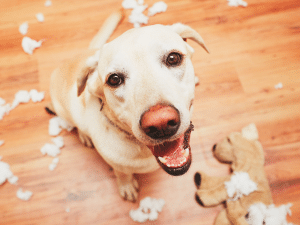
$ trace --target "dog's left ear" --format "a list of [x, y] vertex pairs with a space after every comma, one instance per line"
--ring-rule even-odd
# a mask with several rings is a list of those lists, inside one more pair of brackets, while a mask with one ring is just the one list
[[175, 32], [181, 36], [184, 40], [186, 39], [190, 39], [196, 42], [197, 43], [207, 51], [208, 54], [209, 52], [209, 51], [204, 42], [202, 38], [195, 30], [188, 26], [180, 23], [178, 23], [168, 26]]
[[87, 81], [91, 79], [95, 80], [96, 77], [98, 77], [96, 73], [97, 73], [96, 69], [98, 65], [98, 61], [100, 53], [100, 50], [99, 50], [94, 54], [96, 55], [91, 56], [84, 62], [85, 64], [86, 65], [82, 66], [82, 70], [79, 73], [77, 77], [77, 96], [80, 96], [86, 87]]

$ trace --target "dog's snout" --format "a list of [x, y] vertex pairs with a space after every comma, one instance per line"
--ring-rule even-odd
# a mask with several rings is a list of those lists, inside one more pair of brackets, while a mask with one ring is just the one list
[[145, 134], [154, 139], [164, 139], [173, 136], [177, 131], [180, 125], [180, 116], [178, 110], [171, 106], [158, 104], [152, 107], [142, 115], [140, 122], [141, 129], [145, 132]]

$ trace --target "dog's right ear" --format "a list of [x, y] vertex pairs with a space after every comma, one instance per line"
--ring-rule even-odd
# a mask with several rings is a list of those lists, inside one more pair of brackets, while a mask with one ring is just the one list
[[80, 96], [84, 90], [86, 86], [88, 78], [94, 73], [97, 67], [100, 53], [100, 50], [99, 50], [94, 54], [96, 55], [91, 56], [84, 62], [85, 64], [82, 68], [77, 77], [77, 96]]
[[174, 24], [169, 26], [171, 29], [182, 37], [182, 39], [187, 40], [185, 39], [190, 39], [196, 42], [197, 43], [204, 49], [209, 53], [209, 51], [202, 38], [199, 33], [198, 34], [195, 30], [188, 26], [180, 23], [176, 23]]

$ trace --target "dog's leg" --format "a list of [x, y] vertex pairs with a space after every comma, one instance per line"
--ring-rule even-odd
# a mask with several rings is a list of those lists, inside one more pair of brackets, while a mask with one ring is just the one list
[[119, 190], [120, 195], [126, 200], [132, 201], [134, 202], [137, 200], [138, 196], [138, 190], [139, 186], [137, 181], [133, 176], [132, 174], [126, 174], [117, 170], [114, 170], [114, 172], [117, 178], [117, 182]]
[[86, 135], [82, 132], [79, 130], [78, 131], [79, 138], [81, 142], [81, 143], [88, 147], [89, 147], [93, 148], [94, 146], [92, 141], [90, 137]]

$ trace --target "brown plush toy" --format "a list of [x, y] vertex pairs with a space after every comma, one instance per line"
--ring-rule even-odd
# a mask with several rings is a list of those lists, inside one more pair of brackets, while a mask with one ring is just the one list
[[258, 140], [258, 136], [256, 128], [254, 124], [251, 124], [240, 133], [236, 132], [231, 134], [213, 147], [213, 155], [221, 162], [230, 164], [233, 174], [223, 177], [215, 177], [209, 176], [202, 172], [197, 172], [194, 177], [195, 183], [197, 187], [196, 198], [199, 204], [203, 206], [215, 206], [221, 203], [225, 202], [225, 208], [218, 215], [214, 223], [216, 225], [250, 225], [247, 221], [249, 215], [248, 211], [250, 206], [258, 203], [262, 203], [266, 205], [272, 204], [272, 198], [267, 178], [264, 169], [264, 154], [262, 146]]

